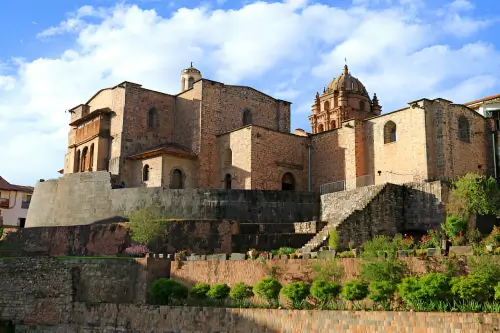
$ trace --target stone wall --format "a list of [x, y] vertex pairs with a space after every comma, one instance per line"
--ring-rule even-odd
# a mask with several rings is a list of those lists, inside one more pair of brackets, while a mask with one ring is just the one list
[[31, 333], [52, 332], [56, 333], [75, 332], [136, 332], [195, 333], [199, 332], [210, 333], [222, 332], [229, 333], [251, 332], [256, 333], [282, 332], [293, 333], [316, 332], [355, 332], [378, 333], [393, 332], [402, 333], [419, 332], [423, 333], [444, 332], [461, 332], [474, 333], [495, 331], [500, 324], [500, 315], [496, 314], [402, 312], [354, 311], [313, 311], [262, 309], [235, 309], [213, 308], [141, 306], [110, 304], [99, 304], [95, 305], [79, 303], [75, 303], [70, 321], [55, 322], [48, 319], [39, 321], [39, 325], [31, 326], [25, 324], [16, 326], [16, 332]]
[[[56, 227], [42, 227], [18, 229], [14, 232], [10, 232], [0, 244], [0, 256], [32, 256], [41, 255], [64, 256], [93, 256], [122, 255], [125, 249], [134, 243], [131, 238], [129, 230], [124, 224], [97, 224], [91, 225]], [[238, 222], [214, 220], [212, 221], [171, 221], [167, 224], [164, 237], [153, 245], [152, 250], [171, 253], [185, 249], [199, 254], [232, 253], [232, 235], [238, 233]]]
[[60, 178], [37, 183], [27, 216], [26, 227], [73, 225], [89, 224], [98, 221], [123, 218], [134, 211], [156, 205], [161, 207], [165, 216], [169, 218], [190, 219], [225, 219], [260, 223], [275, 222], [301, 222], [315, 220], [319, 214], [319, 198], [317, 194], [306, 192], [276, 191], [214, 190], [198, 189], [172, 190], [160, 188], [137, 188], [111, 189], [109, 172], [94, 172], [92, 173], [78, 173], [64, 175]]
[[[244, 282], [250, 285], [254, 285], [263, 278], [269, 275], [269, 270], [273, 267], [277, 267], [278, 271], [277, 277], [282, 284], [286, 284], [297, 281], [312, 281], [314, 277], [312, 266], [319, 263], [325, 262], [325, 259], [274, 259], [270, 260], [210, 260], [186, 261], [179, 267], [176, 262], [172, 262], [170, 273], [172, 278], [185, 284], [191, 286], [198, 282], [202, 282], [210, 284], [222, 283], [226, 283], [231, 286], [239, 282]], [[360, 260], [353, 258], [347, 258], [343, 259], [336, 259], [339, 264], [344, 268], [344, 282], [360, 277]], [[430, 263], [415, 257], [403, 258], [409, 269], [416, 274], [424, 274], [428, 272], [426, 266]]]
[[73, 302], [99, 303], [108, 302], [114, 302], [122, 304], [145, 304], [147, 297], [147, 291], [151, 282], [155, 279], [169, 276], [170, 261], [165, 259], [105, 259], [29, 258], [13, 258], [0, 260], [0, 304], [0, 320], [11, 320], [17, 322], [37, 323], [46, 322], [66, 322], [72, 317], [71, 308]]

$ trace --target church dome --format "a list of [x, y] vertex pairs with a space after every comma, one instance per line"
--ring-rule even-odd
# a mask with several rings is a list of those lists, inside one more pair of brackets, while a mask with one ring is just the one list
[[194, 66], [193, 68], [193, 64], [192, 61], [190, 67], [183, 70], [182, 73], [183, 74], [200, 74], [201, 76], [201, 72], [197, 69]]
[[339, 91], [343, 88], [347, 92], [360, 94], [364, 96], [369, 98], [368, 92], [362, 83], [358, 79], [354, 77], [349, 73], [347, 65], [345, 65], [343, 73], [339, 76], [333, 79], [325, 90], [325, 94], [330, 93], [335, 91]]

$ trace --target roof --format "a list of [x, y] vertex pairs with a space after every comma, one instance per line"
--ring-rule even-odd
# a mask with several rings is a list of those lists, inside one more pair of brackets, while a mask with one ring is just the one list
[[352, 76], [349, 71], [347, 65], [345, 65], [344, 70], [341, 75], [335, 78], [330, 82], [323, 95], [336, 91], [343, 89], [347, 92], [351, 92], [358, 93], [369, 98], [370, 98], [367, 91], [365, 87], [360, 80]]
[[500, 98], [500, 94], [498, 94], [490, 96], [480, 99], [465, 103], [463, 105], [469, 106], [470, 105], [476, 104], [487, 101], [497, 98]]
[[34, 188], [30, 186], [24, 186], [11, 184], [5, 180], [5, 179], [0, 176], [0, 190], [5, 190], [22, 192], [27, 193], [33, 193]]
[[164, 154], [193, 159], [196, 158], [196, 155], [192, 153], [189, 149], [183, 146], [176, 143], [165, 143], [160, 145], [148, 148], [141, 152], [127, 157], [127, 159], [143, 159], [158, 156]]

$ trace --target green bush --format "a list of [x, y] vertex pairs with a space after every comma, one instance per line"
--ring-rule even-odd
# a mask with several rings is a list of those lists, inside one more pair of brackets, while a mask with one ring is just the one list
[[162, 218], [159, 207], [150, 207], [133, 212], [128, 218], [130, 222], [131, 238], [138, 243], [149, 244], [162, 236], [168, 222], [167, 219]]
[[276, 254], [281, 255], [289, 255], [295, 253], [296, 251], [295, 249], [288, 247], [281, 247], [276, 253]]
[[365, 242], [363, 246], [364, 251], [363, 256], [368, 257], [376, 257], [378, 254], [378, 252], [397, 252], [397, 243], [395, 240], [394, 242], [388, 237], [384, 235], [376, 235], [370, 240]]
[[500, 280], [500, 259], [496, 256], [480, 256], [478, 257], [471, 257], [468, 262], [471, 275], [472, 274], [478, 274], [483, 276], [487, 276], [490, 282], [495, 286]]
[[421, 301], [442, 301], [447, 300], [450, 294], [450, 279], [446, 274], [440, 273], [429, 273], [418, 279], [414, 277], [408, 277], [403, 279], [400, 284], [397, 285], [398, 293], [404, 301], [410, 304]]
[[209, 298], [213, 299], [220, 300], [224, 299], [228, 297], [230, 293], [230, 287], [226, 284], [214, 284], [206, 294]]
[[234, 299], [241, 300], [249, 298], [253, 296], [252, 287], [242, 282], [238, 283], [236, 283], [231, 289], [230, 293], [230, 297]]
[[346, 251], [345, 251], [337, 253], [337, 257], [340, 258], [354, 258], [354, 253], [350, 250]]
[[361, 300], [367, 297], [368, 293], [368, 285], [366, 282], [359, 280], [352, 280], [346, 283], [345, 283], [342, 289], [341, 295], [344, 299], [348, 300], [353, 301]]
[[323, 280], [329, 282], [334, 281], [339, 283], [344, 276], [344, 267], [337, 261], [332, 259], [326, 260], [321, 262], [317, 262], [313, 264], [312, 263], [313, 277], [316, 280]]
[[277, 279], [269, 277], [270, 278], [265, 278], [258, 282], [253, 288], [253, 293], [256, 295], [261, 297], [267, 301], [272, 305], [276, 304], [278, 300], [279, 294], [282, 287], [281, 283]]
[[313, 281], [310, 291], [311, 294], [315, 299], [324, 304], [338, 297], [340, 293], [341, 287], [339, 283], [333, 282], [327, 282], [324, 280], [318, 280]]
[[491, 282], [489, 276], [478, 273], [472, 274], [467, 277], [462, 276], [462, 277], [452, 279], [450, 285], [451, 283], [451, 290], [452, 294], [458, 297], [463, 300], [469, 301], [474, 300], [483, 302], [492, 299], [495, 293], [494, 286]]
[[361, 264], [361, 276], [365, 279], [370, 282], [374, 282], [389, 281], [393, 283], [397, 283], [400, 282], [404, 274], [405, 268], [405, 264], [400, 260], [390, 259], [385, 260], [376, 260], [369, 262]]
[[475, 213], [481, 215], [496, 214], [500, 207], [500, 191], [493, 177], [486, 178], [482, 175], [475, 173], [468, 173], [453, 183], [453, 188], [450, 193], [447, 205], [447, 211], [449, 214], [465, 218], [471, 213]]
[[494, 288], [495, 294], [494, 296], [495, 300], [500, 301], [500, 281]]
[[338, 237], [338, 232], [334, 227], [329, 233], [328, 245], [330, 249], [337, 250], [338, 246], [338, 241], [339, 235]]
[[369, 298], [376, 302], [386, 302], [391, 298], [394, 293], [396, 289], [396, 285], [391, 281], [379, 281], [377, 282], [373, 282], [369, 285], [369, 289], [370, 293], [369, 292], [368, 298]]
[[310, 293], [310, 286], [306, 283], [302, 281], [294, 282], [284, 286], [280, 291], [280, 293], [287, 297], [292, 303], [294, 308], [297, 308], [300, 303], [305, 300]]
[[194, 299], [199, 299], [199, 300], [207, 298], [207, 294], [210, 289], [210, 285], [206, 283], [196, 283], [194, 287], [189, 291], [189, 296]]
[[465, 232], [467, 225], [467, 220], [463, 217], [458, 216], [454, 215], [448, 215], [444, 224], [441, 225], [441, 227], [445, 233], [448, 238], [455, 238]]
[[149, 291], [149, 295], [152, 302], [156, 304], [163, 305], [167, 305], [173, 300], [180, 300], [185, 299], [188, 295], [188, 290], [185, 286], [174, 280], [166, 278], [160, 278], [152, 283]]

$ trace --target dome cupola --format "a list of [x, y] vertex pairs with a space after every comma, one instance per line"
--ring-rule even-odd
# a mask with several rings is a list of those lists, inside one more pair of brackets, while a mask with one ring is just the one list
[[190, 67], [185, 69], [181, 72], [181, 76], [182, 84], [181, 91], [184, 91], [192, 88], [194, 83], [202, 78], [201, 72], [197, 69], [193, 67], [192, 61]]
[[347, 65], [345, 65], [343, 73], [339, 76], [333, 79], [328, 86], [324, 92], [324, 95], [332, 93], [336, 91], [344, 90], [349, 93], [355, 93], [369, 98], [368, 92], [362, 83], [356, 78], [352, 76], [349, 72]]

